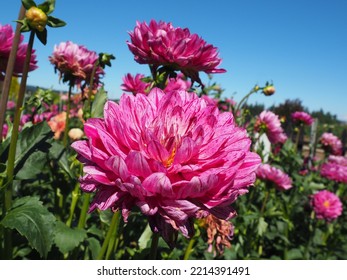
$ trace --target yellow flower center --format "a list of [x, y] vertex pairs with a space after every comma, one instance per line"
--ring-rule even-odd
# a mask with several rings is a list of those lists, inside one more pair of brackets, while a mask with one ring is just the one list
[[164, 164], [165, 167], [170, 167], [172, 164], [173, 163], [176, 152], [176, 147], [174, 147], [169, 157], [165, 160], [163, 164]]
[[325, 208], [329, 208], [330, 206], [330, 202], [328, 201], [324, 201], [323, 205]]

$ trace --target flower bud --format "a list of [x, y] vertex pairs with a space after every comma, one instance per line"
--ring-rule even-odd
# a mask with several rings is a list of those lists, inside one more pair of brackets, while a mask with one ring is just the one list
[[30, 27], [39, 31], [40, 32], [42, 32], [44, 30], [48, 20], [47, 15], [40, 9], [36, 7], [32, 6], [26, 13], [26, 18], [28, 23]]
[[72, 128], [68, 133], [69, 136], [73, 141], [81, 139], [84, 135], [84, 132], [79, 128]]
[[267, 87], [263, 88], [263, 91], [262, 91], [264, 95], [269, 96], [273, 95], [275, 92], [275, 87], [272, 85], [268, 85], [270, 86], [265, 86]]

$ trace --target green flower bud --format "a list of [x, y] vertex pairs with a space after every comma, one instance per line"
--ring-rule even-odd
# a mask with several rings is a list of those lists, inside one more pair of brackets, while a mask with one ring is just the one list
[[268, 85], [270, 86], [265, 86], [267, 87], [263, 88], [263, 91], [262, 91], [264, 95], [269, 96], [273, 95], [275, 92], [275, 87], [272, 85]]
[[42, 32], [44, 30], [47, 23], [48, 19], [47, 15], [40, 9], [34, 6], [32, 6], [26, 13], [26, 19], [30, 27], [39, 31], [40, 32]]

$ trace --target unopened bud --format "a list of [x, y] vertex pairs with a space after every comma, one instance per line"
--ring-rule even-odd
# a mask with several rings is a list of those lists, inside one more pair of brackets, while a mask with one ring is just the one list
[[79, 128], [72, 128], [68, 133], [69, 136], [73, 141], [78, 140], [79, 140], [84, 136], [84, 132]]
[[44, 31], [46, 25], [48, 20], [47, 16], [42, 10], [38, 8], [33, 6], [26, 12], [26, 18], [28, 23], [30, 27], [39, 31], [40, 32]]
[[264, 95], [269, 96], [273, 95], [275, 92], [275, 87], [271, 85], [270, 86], [266, 86], [263, 90], [264, 91], [262, 91]]

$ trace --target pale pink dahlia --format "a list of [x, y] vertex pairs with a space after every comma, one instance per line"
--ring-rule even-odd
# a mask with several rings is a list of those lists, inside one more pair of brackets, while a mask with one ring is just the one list
[[237, 127], [231, 113], [219, 113], [218, 108], [209, 105], [195, 94], [184, 91], [173, 91], [166, 93], [156, 87], [148, 95], [140, 94], [135, 96], [123, 94], [118, 104], [111, 101], [107, 102], [104, 109], [104, 119], [92, 118], [87, 120], [84, 126], [85, 135], [89, 140], [75, 141], [71, 146], [78, 152], [80, 161], [84, 163], [85, 176], [81, 180], [81, 188], [88, 192], [97, 192], [89, 211], [96, 209], [104, 210], [110, 208], [114, 211], [121, 210], [125, 222], [132, 207], [136, 205], [148, 218], [153, 231], [160, 232], [169, 244], [174, 229], [179, 230], [187, 237], [191, 237], [193, 233], [193, 218], [201, 218], [211, 214], [221, 219], [228, 219], [234, 216], [235, 212], [231, 206], [238, 196], [247, 192], [249, 186], [255, 182], [255, 171], [261, 160], [256, 153], [249, 152], [251, 143], [245, 130]]
[[285, 173], [283, 171], [268, 164], [261, 164], [256, 171], [256, 174], [257, 178], [263, 181], [272, 182], [278, 190], [287, 190], [291, 188], [292, 188], [292, 181], [290, 177]]
[[311, 199], [311, 204], [315, 213], [317, 218], [320, 219], [324, 219], [329, 221], [335, 219], [341, 215], [343, 207], [341, 202], [338, 196], [331, 192], [326, 190], [322, 190], [313, 195]]
[[337, 182], [347, 183], [347, 158], [342, 156], [334, 156], [330, 155], [328, 158], [327, 162], [326, 162], [321, 166], [320, 175], [324, 177]]
[[[0, 81], [4, 78], [9, 57], [12, 46], [13, 40], [15, 35], [12, 29], [11, 25], [8, 24], [3, 26], [0, 23]], [[21, 35], [20, 39], [20, 43], [17, 50], [16, 59], [14, 67], [14, 71], [13, 76], [20, 76], [22, 73], [27, 51], [27, 44], [23, 43], [22, 42], [25, 36]], [[38, 67], [36, 59], [35, 50], [32, 50], [31, 58], [29, 67], [29, 71], [33, 71]]]
[[[72, 86], [76, 85], [80, 87], [83, 82], [89, 83], [94, 65], [94, 64], [99, 57], [94, 51], [89, 51], [86, 47], [75, 44], [69, 41], [65, 42], [62, 42], [54, 47], [53, 55], [49, 57], [50, 62], [55, 66], [55, 70], [58, 70], [60, 74], [60, 78], [62, 78], [64, 82], [68, 82]], [[98, 87], [97, 86], [102, 75], [104, 74], [104, 70], [98, 65], [94, 78], [94, 87]]]
[[283, 130], [281, 126], [281, 123], [278, 116], [277, 115], [270, 111], [262, 111], [258, 117], [257, 115], [256, 122], [254, 128], [256, 132], [265, 132], [270, 142], [274, 144], [279, 143], [284, 143], [287, 139], [287, 137]]
[[139, 93], [145, 94], [148, 93], [149, 87], [150, 89], [151, 84], [143, 81], [142, 79], [146, 77], [142, 74], [137, 74], [134, 76], [129, 73], [127, 75], [123, 77], [123, 84], [121, 85], [121, 89], [126, 92], [130, 92], [134, 94], [135, 95]]
[[342, 143], [340, 139], [336, 136], [334, 134], [325, 132], [326, 133], [323, 133], [319, 140], [324, 150], [335, 155], [341, 155], [342, 153]]
[[171, 69], [175, 70], [179, 70], [186, 76], [191, 78], [193, 83], [195, 81], [202, 85], [199, 75], [199, 70], [208, 73], [222, 73], [227, 72], [223, 69], [216, 68], [220, 65], [221, 60], [218, 56], [218, 49], [212, 45], [208, 44], [196, 34], [191, 34], [188, 28], [176, 28], [170, 23], [159, 21], [151, 20], [150, 24], [137, 22], [136, 26], [133, 32], [129, 32], [131, 42], [127, 42], [129, 49], [134, 55], [137, 62], [141, 64], [150, 64], [156, 69], [161, 66], [167, 66]]
[[305, 112], [301, 111], [297, 111], [293, 113], [292, 112], [291, 116], [294, 122], [299, 123], [297, 124], [311, 125], [314, 121], [314, 120], [311, 115]]

